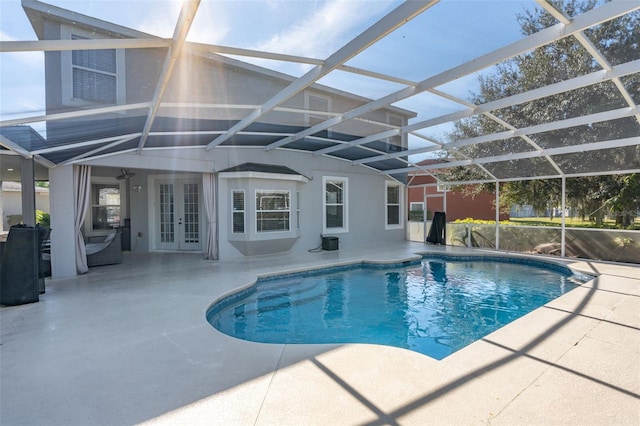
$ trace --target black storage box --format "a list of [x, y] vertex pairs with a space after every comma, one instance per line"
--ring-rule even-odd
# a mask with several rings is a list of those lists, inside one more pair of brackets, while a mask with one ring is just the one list
[[339, 241], [338, 237], [330, 236], [323, 236], [322, 239], [322, 249], [325, 250], [329, 251], [338, 250], [339, 246]]
[[39, 261], [40, 254], [38, 230], [34, 227], [17, 225], [10, 228], [9, 234], [3, 252], [0, 271], [0, 304], [9, 305], [15, 305], [38, 302], [40, 293], [39, 276]]

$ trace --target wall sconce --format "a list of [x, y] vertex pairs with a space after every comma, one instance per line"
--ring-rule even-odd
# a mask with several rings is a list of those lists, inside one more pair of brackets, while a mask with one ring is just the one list
[[143, 187], [142, 185], [136, 185], [132, 186], [133, 191], [138, 192], [138, 193], [142, 191]]

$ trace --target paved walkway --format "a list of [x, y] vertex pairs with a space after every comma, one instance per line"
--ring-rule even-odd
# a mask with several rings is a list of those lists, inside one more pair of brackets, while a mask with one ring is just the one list
[[370, 345], [301, 345], [259, 344], [238, 340], [219, 333], [206, 322], [205, 313], [209, 305], [220, 296], [252, 282], [257, 274], [363, 259], [401, 259], [428, 248], [420, 243], [402, 243], [292, 256], [263, 256], [226, 263], [211, 262], [192, 254], [125, 254], [123, 264], [90, 269], [88, 274], [72, 279], [49, 281], [39, 303], [0, 308], [0, 425], [193, 424], [247, 425], [470, 424], [505, 424], [640, 425], [640, 268], [592, 262], [574, 262], [575, 267], [600, 274], [598, 278], [440, 361], [403, 349]]

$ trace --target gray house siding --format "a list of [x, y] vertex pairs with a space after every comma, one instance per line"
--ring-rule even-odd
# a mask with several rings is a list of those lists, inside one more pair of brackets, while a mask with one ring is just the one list
[[[345, 233], [331, 234], [339, 237], [340, 247], [405, 240], [405, 229], [385, 230], [385, 177], [378, 173], [372, 173], [361, 167], [353, 166], [346, 162], [325, 157], [315, 158], [310, 154], [292, 151], [267, 152], [258, 148], [246, 148], [240, 160], [230, 149], [216, 149], [205, 161], [201, 151], [190, 150], [159, 152], [151, 156], [139, 156], [135, 154], [124, 154], [87, 162], [99, 173], [102, 167], [135, 166], [136, 176], [131, 179], [131, 186], [142, 186], [141, 192], [131, 192], [131, 222], [132, 248], [136, 251], [153, 251], [154, 247], [150, 245], [150, 237], [156, 231], [151, 228], [153, 208], [148, 202], [153, 176], [176, 177], [195, 175], [190, 170], [203, 170], [215, 165], [208, 170], [217, 172], [244, 162], [251, 162], [286, 165], [310, 179], [308, 183], [267, 179], [230, 179], [218, 177], [217, 201], [220, 260], [240, 257], [244, 255], [238, 248], [238, 241], [260, 241], [273, 240], [272, 251], [280, 251], [280, 246], [295, 252], [303, 252], [319, 246], [323, 232], [323, 176], [341, 177], [348, 178], [349, 191], [347, 200], [349, 231]], [[253, 202], [255, 189], [292, 190], [292, 216], [290, 233], [267, 233], [256, 235], [255, 230], [255, 210]], [[246, 217], [246, 235], [242, 237], [231, 233], [231, 193], [232, 189], [244, 189], [247, 202]], [[300, 221], [296, 222], [296, 208], [299, 195]], [[296, 239], [290, 246], [280, 240], [290, 238]], [[165, 170], [155, 169], [161, 164], [165, 164]], [[173, 163], [173, 170], [168, 170], [168, 162]]]
[[[405, 240], [404, 228], [386, 229], [385, 181], [391, 179], [378, 172], [337, 158], [313, 155], [294, 146], [272, 151], [254, 145], [248, 136], [240, 134], [222, 146], [207, 151], [201, 148], [218, 135], [213, 133], [202, 136], [184, 135], [150, 136], [145, 147], [159, 149], [138, 154], [106, 151], [101, 155], [81, 162], [92, 166], [92, 176], [96, 181], [121, 183], [121, 222], [128, 217], [131, 225], [131, 250], [138, 252], [161, 250], [156, 235], [158, 231], [156, 188], [159, 182], [188, 179], [201, 182], [203, 173], [217, 173], [217, 219], [220, 260], [231, 259], [247, 255], [282, 251], [303, 252], [320, 246], [323, 229], [324, 176], [349, 180], [346, 196], [348, 231], [337, 233], [341, 248], [363, 244]], [[259, 106], [290, 84], [292, 77], [227, 58], [215, 56], [208, 58], [185, 49], [173, 72], [152, 129], [173, 130], [226, 129], [232, 123], [245, 117], [252, 110], [241, 106]], [[47, 137], [51, 143], [65, 143], [140, 131], [148, 115], [148, 108], [75, 118], [71, 127], [68, 120], [48, 122]], [[119, 62], [124, 58], [124, 85], [119, 89], [126, 96], [117, 100], [117, 104], [147, 102], [153, 98], [166, 56], [164, 49], [131, 49], [119, 54]], [[276, 232], [256, 232], [255, 193], [257, 189], [291, 191], [290, 229]], [[104, 106], [65, 99], [63, 83], [69, 71], [64, 55], [69, 53], [47, 52], [45, 56], [47, 113], [52, 113]], [[397, 108], [390, 107], [371, 112], [362, 118], [369, 120], [347, 120], [318, 135], [348, 140], [388, 130], [389, 116], [400, 117], [403, 126], [414, 113]], [[310, 109], [310, 96], [327, 100], [329, 112], [342, 113], [366, 103], [367, 99], [325, 86], [314, 84], [283, 103], [281, 108]], [[58, 232], [52, 238], [73, 234], [73, 224], [68, 213], [72, 165], [58, 167], [52, 180], [52, 205], [52, 219]], [[290, 134], [329, 117], [329, 115], [282, 111], [276, 109], [259, 118], [254, 125], [263, 131]], [[267, 176], [246, 178], [220, 177], [218, 172], [246, 162], [288, 166], [307, 178], [300, 180], [284, 180]], [[246, 190], [246, 234], [233, 234], [231, 226], [231, 191], [235, 188]], [[70, 275], [73, 265], [56, 254], [62, 246], [66, 252], [72, 245], [69, 241], [52, 244], [55, 276]], [[125, 29], [118, 35], [113, 24], [106, 24], [109, 30], [101, 31], [97, 20], [93, 26], [76, 24], [96, 38], [129, 37], [134, 31]], [[70, 32], [58, 21], [45, 21], [38, 33], [41, 38], [59, 39]], [[200, 205], [200, 247], [204, 247], [207, 225], [204, 206]], [[126, 181], [115, 180], [122, 168], [130, 169], [137, 174]], [[136, 148], [139, 139], [135, 139], [119, 148]], [[50, 157], [56, 161], [62, 161], [78, 154], [71, 151], [65, 158]], [[64, 217], [56, 215], [56, 208], [65, 210]], [[85, 226], [85, 236], [96, 233]], [[167, 146], [166, 141], [186, 148]], [[215, 105], [237, 105], [222, 108]], [[273, 141], [282, 138], [275, 134]], [[406, 146], [404, 138], [399, 144]]]

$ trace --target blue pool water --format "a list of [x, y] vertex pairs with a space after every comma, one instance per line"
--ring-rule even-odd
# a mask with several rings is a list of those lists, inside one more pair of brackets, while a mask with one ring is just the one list
[[212, 306], [207, 315], [208, 321], [221, 332], [245, 340], [267, 343], [372, 343], [406, 348], [435, 358], [441, 359], [576, 287], [581, 281], [563, 267], [543, 267], [520, 263], [507, 263], [496, 261], [458, 261], [433, 258], [420, 261], [387, 267], [368, 265], [334, 268], [260, 280], [252, 287], [229, 297]]

